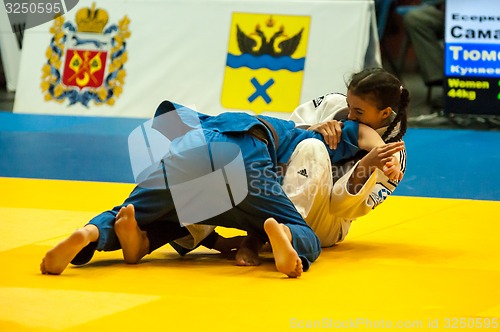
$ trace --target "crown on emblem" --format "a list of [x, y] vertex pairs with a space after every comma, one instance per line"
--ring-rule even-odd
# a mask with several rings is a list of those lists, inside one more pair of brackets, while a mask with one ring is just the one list
[[272, 14], [269, 19], [266, 22], [266, 26], [270, 28], [274, 26], [275, 22], [272, 17]]
[[109, 18], [108, 14], [104, 9], [95, 9], [95, 3], [93, 3], [91, 8], [82, 8], [78, 10], [75, 16], [75, 19], [78, 31], [79, 32], [102, 33], [107, 23]]

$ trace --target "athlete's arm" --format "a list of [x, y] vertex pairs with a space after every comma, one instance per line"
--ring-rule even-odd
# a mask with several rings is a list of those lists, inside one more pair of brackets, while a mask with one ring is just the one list
[[356, 194], [365, 183], [372, 173], [378, 168], [383, 171], [390, 178], [390, 174], [398, 180], [403, 177], [399, 166], [399, 162], [393, 155], [404, 149], [404, 142], [395, 142], [393, 143], [385, 144], [382, 146], [372, 148], [368, 154], [362, 158], [355, 168], [348, 181], [347, 185], [348, 191], [352, 194]]
[[325, 142], [331, 149], [335, 150], [340, 140], [343, 124], [342, 122], [334, 120], [330, 120], [328, 121], [322, 122], [311, 126], [307, 129], [310, 130], [315, 131], [319, 133], [323, 136]]

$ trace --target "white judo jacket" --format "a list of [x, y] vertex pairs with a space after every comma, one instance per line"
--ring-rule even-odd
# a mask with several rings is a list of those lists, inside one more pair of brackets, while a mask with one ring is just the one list
[[[284, 190], [298, 210], [320, 239], [322, 247], [329, 247], [343, 240], [348, 232], [352, 221], [367, 214], [393, 193], [399, 181], [392, 181], [379, 169], [372, 173], [360, 191], [354, 195], [347, 190], [347, 182], [360, 159], [347, 161], [339, 164], [331, 165], [324, 145], [313, 139], [308, 139], [299, 144], [292, 155], [283, 182]], [[329, 120], [347, 120], [348, 110], [345, 95], [339, 94], [329, 94], [303, 104], [296, 108], [290, 118], [298, 126], [305, 127]], [[396, 154], [404, 174], [406, 167], [406, 151], [404, 150]], [[388, 138], [394, 137], [399, 131], [399, 123]], [[377, 130], [381, 137], [388, 128], [384, 127]]]

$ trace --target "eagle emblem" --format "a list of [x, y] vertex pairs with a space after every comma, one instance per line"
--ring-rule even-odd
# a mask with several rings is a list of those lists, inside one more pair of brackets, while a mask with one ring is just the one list
[[[300, 42], [303, 31], [302, 28], [299, 33], [289, 38], [286, 36], [284, 26], [281, 26], [278, 31], [274, 32], [272, 36], [268, 39], [261, 29], [259, 24], [257, 24], [253, 33], [249, 35], [245, 34], [237, 24], [237, 39], [239, 48], [242, 53], [255, 55], [257, 56], [267, 54], [274, 57], [285, 56], [291, 56], [296, 50]], [[272, 23], [268, 24], [268, 26], [272, 26]], [[256, 38], [252, 38], [252, 36], [256, 36]]]
[[221, 101], [224, 107], [236, 109], [251, 110], [257, 113], [265, 111], [280, 112], [290, 112], [299, 104], [302, 81], [305, 64], [310, 17], [304, 16], [294, 16], [234, 13], [232, 22]]

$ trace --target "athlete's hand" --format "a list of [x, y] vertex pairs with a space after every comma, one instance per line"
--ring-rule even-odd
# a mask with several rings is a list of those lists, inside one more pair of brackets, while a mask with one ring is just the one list
[[308, 130], [316, 131], [322, 135], [326, 143], [331, 149], [335, 150], [340, 140], [341, 135], [342, 131], [343, 123], [335, 120], [331, 120], [316, 124], [308, 128]]
[[360, 160], [360, 165], [367, 167], [369, 169], [376, 167], [383, 171], [390, 179], [398, 180], [402, 179], [402, 173], [400, 167], [399, 161], [392, 155], [404, 149], [404, 142], [395, 142], [393, 143], [388, 143], [383, 146], [374, 148], [366, 155]]
[[401, 170], [401, 166], [398, 159], [393, 156], [390, 157], [391, 160], [385, 163], [385, 164], [382, 169], [384, 173], [390, 180], [394, 180], [401, 181], [403, 177], [404, 174]]

